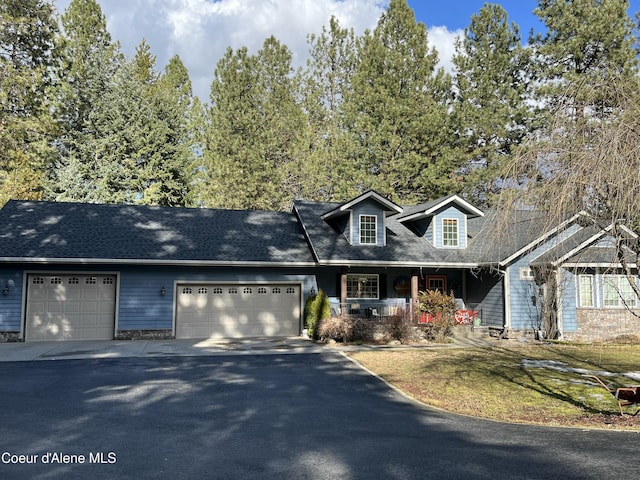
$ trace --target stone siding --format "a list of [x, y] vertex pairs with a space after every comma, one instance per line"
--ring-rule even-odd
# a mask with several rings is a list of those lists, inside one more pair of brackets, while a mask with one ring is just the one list
[[579, 308], [577, 311], [577, 318], [578, 330], [573, 332], [564, 332], [563, 339], [578, 342], [595, 342], [615, 339], [619, 337], [640, 336], [640, 310], [636, 309], [632, 312], [625, 309], [608, 309], [586, 308]]
[[142, 340], [165, 339], [173, 339], [174, 337], [171, 330], [119, 330], [116, 334], [115, 340]]
[[15, 342], [23, 341], [20, 338], [20, 334], [19, 332], [15, 332], [1, 331], [0, 334], [0, 343]]

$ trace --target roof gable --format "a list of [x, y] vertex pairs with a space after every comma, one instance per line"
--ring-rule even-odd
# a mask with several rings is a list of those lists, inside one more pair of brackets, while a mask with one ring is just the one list
[[466, 214], [470, 218], [483, 217], [485, 213], [457, 195], [450, 195], [445, 197], [411, 207], [407, 208], [400, 214], [396, 216], [397, 220], [403, 223], [429, 217], [437, 213], [438, 211], [443, 210], [453, 205], [459, 210]]
[[380, 205], [381, 210], [385, 212], [388, 215], [402, 213], [402, 208], [386, 198], [374, 191], [370, 190], [355, 198], [332, 209], [321, 216], [322, 220], [326, 220], [338, 217], [346, 213], [355, 206], [363, 202], [370, 200]]

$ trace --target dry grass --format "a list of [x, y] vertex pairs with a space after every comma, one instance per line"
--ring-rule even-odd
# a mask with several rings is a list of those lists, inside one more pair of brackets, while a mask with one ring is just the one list
[[[608, 384], [616, 387], [640, 384], [640, 346], [538, 346], [532, 347], [388, 351], [351, 353], [351, 357], [421, 402], [450, 411], [480, 417], [519, 423], [633, 429], [640, 430], [640, 416], [620, 415], [617, 403], [613, 396], [586, 375], [595, 373]], [[625, 413], [634, 414], [640, 406], [625, 407]]]

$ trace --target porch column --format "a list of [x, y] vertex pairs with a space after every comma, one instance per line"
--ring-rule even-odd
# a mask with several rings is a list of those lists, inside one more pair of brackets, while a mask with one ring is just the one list
[[343, 269], [341, 274], [340, 283], [340, 294], [341, 314], [346, 314], [347, 312], [346, 307], [347, 309], [347, 270]]
[[412, 313], [417, 312], [418, 310], [418, 302], [419, 280], [419, 272], [416, 270], [412, 270], [411, 277], [411, 303]]

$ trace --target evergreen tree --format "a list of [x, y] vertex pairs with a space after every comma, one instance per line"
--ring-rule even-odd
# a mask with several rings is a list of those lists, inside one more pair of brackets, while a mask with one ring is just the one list
[[[569, 2], [562, 0], [539, 0], [538, 7], [534, 11], [547, 26], [547, 33], [531, 39], [542, 78], [539, 94], [554, 115], [559, 113], [557, 109], [561, 105], [565, 114], [576, 115], [592, 114], [594, 109], [604, 114], [612, 101], [615, 106], [616, 98], [609, 93], [610, 81], [616, 78], [629, 78], [637, 75], [637, 57], [634, 49], [633, 22], [626, 12], [629, 6], [628, 0], [576, 0]], [[580, 90], [568, 89], [568, 85], [576, 85], [581, 83], [588, 87]], [[571, 107], [566, 110], [570, 96]]]
[[257, 55], [249, 55], [246, 48], [241, 48], [236, 51], [229, 49], [217, 65], [211, 89], [211, 103], [204, 155], [202, 202], [210, 207], [288, 210], [293, 199], [301, 193], [300, 154], [301, 127], [304, 123], [303, 112], [296, 99], [296, 87], [292, 72], [290, 51], [271, 36], [264, 43]]
[[[628, 2], [620, 0], [584, 0], [562, 1], [540, 0], [536, 12], [548, 27], [547, 35], [534, 37], [533, 46], [541, 75], [539, 95], [549, 113], [544, 126], [527, 144], [523, 154], [514, 159], [509, 170], [511, 183], [518, 186], [502, 194], [503, 201], [545, 210], [545, 218], [535, 226], [542, 230], [555, 226], [570, 215], [583, 211], [589, 214], [583, 221], [616, 239], [603, 249], [601, 263], [614, 267], [619, 264], [629, 280], [629, 285], [640, 298], [640, 290], [637, 284], [638, 242], [631, 239], [624, 225], [638, 226], [640, 222], [640, 185], [638, 181], [640, 169], [638, 118], [640, 114], [640, 82], [633, 43], [632, 22], [627, 14]], [[545, 305], [545, 318], [552, 318], [554, 305]]]
[[182, 63], [175, 57], [162, 78], [155, 69], [155, 58], [151, 53], [148, 45], [144, 39], [137, 49], [134, 58], [124, 63], [118, 70], [114, 79], [114, 86], [99, 100], [90, 116], [91, 123], [96, 126], [96, 135], [90, 146], [97, 160], [95, 164], [93, 197], [87, 200], [108, 203], [125, 203], [176, 206], [190, 203], [190, 152], [185, 130], [188, 113], [180, 106], [190, 95], [190, 84]]
[[465, 180], [465, 192], [477, 204], [489, 204], [492, 195], [499, 193], [501, 184], [500, 176], [505, 163], [530, 131], [534, 112], [527, 102], [531, 93], [528, 88], [531, 83], [531, 76], [528, 70], [529, 59], [521, 43], [518, 26], [514, 24], [509, 25], [506, 11], [499, 5], [485, 4], [478, 14], [473, 14], [469, 27], [465, 29], [464, 37], [456, 42], [456, 52], [453, 58], [455, 70], [456, 93], [454, 107], [455, 121], [458, 125], [461, 153], [468, 163], [464, 166]]
[[123, 60], [118, 51], [119, 47], [117, 43], [113, 43], [106, 27], [106, 19], [96, 0], [72, 0], [61, 18], [62, 32], [60, 40], [62, 47], [62, 68], [58, 71], [60, 76], [56, 90], [57, 102], [57, 119], [61, 128], [61, 134], [59, 142], [60, 160], [50, 172], [48, 196], [58, 200], [95, 201], [100, 198], [96, 191], [98, 166], [96, 153], [93, 149], [98, 133], [90, 117], [97, 105], [113, 86], [113, 80], [120, 64]]
[[51, 116], [49, 94], [52, 83], [52, 73], [57, 61], [57, 53], [54, 40], [57, 29], [51, 2], [44, 0], [3, 0], [0, 4], [0, 205], [12, 198], [42, 198], [45, 168], [55, 159], [55, 152], [51, 145], [55, 132], [55, 125]]
[[349, 138], [344, 116], [344, 100], [351, 88], [352, 78], [358, 64], [357, 49], [357, 41], [353, 30], [341, 28], [337, 19], [332, 17], [328, 28], [324, 26], [320, 35], [310, 35], [308, 39], [310, 46], [310, 56], [303, 77], [303, 87], [304, 104], [307, 115], [308, 138], [309, 152], [307, 156], [306, 176], [307, 180], [304, 198], [323, 200], [339, 200], [348, 198], [357, 194], [357, 185], [353, 180], [357, 174], [353, 170], [356, 164], [346, 158], [346, 143]]
[[363, 190], [372, 188], [398, 202], [416, 202], [450, 193], [459, 188], [454, 172], [459, 168], [454, 154], [453, 129], [449, 116], [451, 88], [451, 78], [441, 69], [437, 69], [438, 56], [434, 48], [429, 48], [426, 26], [416, 22], [415, 17], [405, 0], [391, 0], [388, 10], [382, 15], [374, 31], [365, 33], [359, 52], [360, 62], [353, 78], [353, 89], [347, 100], [348, 125], [356, 147], [348, 153], [347, 161], [354, 162], [358, 172], [358, 187]]

